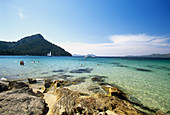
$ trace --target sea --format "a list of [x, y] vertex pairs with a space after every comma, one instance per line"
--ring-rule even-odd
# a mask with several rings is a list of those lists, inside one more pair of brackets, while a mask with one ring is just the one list
[[[159, 109], [165, 112], [170, 111], [170, 59], [148, 58], [124, 57], [102, 57], [88, 58], [84, 59], [83, 57], [66, 57], [54, 56], [50, 57], [44, 56], [0, 56], [0, 80], [6, 79], [11, 80], [18, 80], [30, 78], [35, 78], [38, 80], [49, 78], [56, 79], [60, 79], [62, 78], [58, 76], [66, 75], [66, 77], [62, 79], [73, 79], [81, 77], [86, 77], [87, 79], [85, 83], [79, 87], [75, 87], [81, 89], [83, 86], [85, 90], [85, 86], [94, 83], [90, 80], [93, 75], [97, 76], [105, 76], [105, 82], [116, 85], [127, 94], [131, 99], [148, 107], [155, 109]], [[20, 65], [20, 61], [24, 61], [24, 65]]]

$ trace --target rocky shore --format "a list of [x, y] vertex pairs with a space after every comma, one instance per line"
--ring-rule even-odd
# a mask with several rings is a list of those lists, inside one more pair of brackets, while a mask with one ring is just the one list
[[[56, 80], [46, 79], [40, 82], [38, 82], [34, 79], [29, 78], [27, 82], [15, 81], [0, 81], [0, 113], [3, 115], [15, 114], [20, 115], [78, 115], [144, 115], [148, 114], [163, 115], [167, 115], [163, 111], [151, 109], [141, 104], [129, 100], [127, 95], [122, 91], [118, 88], [112, 85], [105, 82], [104, 81], [105, 76], [92, 76], [91, 81], [95, 82], [99, 85], [88, 87], [86, 92], [77, 91], [70, 88], [73, 86], [80, 86], [84, 82], [85, 78], [78, 78], [71, 80]], [[64, 77], [69, 77], [68, 75]]]

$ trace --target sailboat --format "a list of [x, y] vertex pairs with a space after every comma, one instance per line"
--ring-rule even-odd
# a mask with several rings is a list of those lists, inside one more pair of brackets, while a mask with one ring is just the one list
[[47, 55], [47, 56], [51, 56], [51, 50]]

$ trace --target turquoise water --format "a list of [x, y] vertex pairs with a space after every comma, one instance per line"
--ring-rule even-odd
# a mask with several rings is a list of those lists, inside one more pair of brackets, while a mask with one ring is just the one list
[[[0, 56], [0, 78], [5, 77], [3, 78], [10, 79], [22, 79], [30, 77], [35, 78], [52, 77], [57, 79], [57, 75], [70, 75], [74, 76], [67, 79], [72, 79], [78, 77], [87, 77], [87, 78], [91, 75], [101, 75], [108, 76], [105, 81], [107, 82], [115, 84], [123, 89], [129, 96], [134, 98], [138, 100], [138, 101], [146, 106], [153, 108], [157, 108], [162, 110], [165, 112], [170, 111], [170, 59], [152, 59], [130, 58], [89, 58], [85, 59], [82, 57], [62, 57], [30, 56]], [[88, 73], [71, 73], [70, 71], [79, 69], [87, 69]], [[23, 67], [18, 63], [22, 60], [26, 63]], [[35, 61], [35, 63], [32, 62]], [[60, 72], [57, 71], [60, 70]]]

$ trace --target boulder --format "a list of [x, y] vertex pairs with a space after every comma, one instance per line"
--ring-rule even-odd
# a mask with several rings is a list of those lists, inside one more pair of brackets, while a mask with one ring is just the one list
[[44, 100], [36, 95], [31, 89], [27, 87], [22, 87], [24, 88], [16, 89], [15, 89], [8, 91], [0, 93], [0, 113], [6, 115], [13, 115], [11, 114], [18, 115], [42, 115], [47, 113], [48, 111], [48, 109]]
[[0, 92], [2, 92], [8, 90], [8, 86], [2, 83], [0, 83]]
[[30, 84], [37, 83], [36, 79], [28, 78], [28, 81]]

